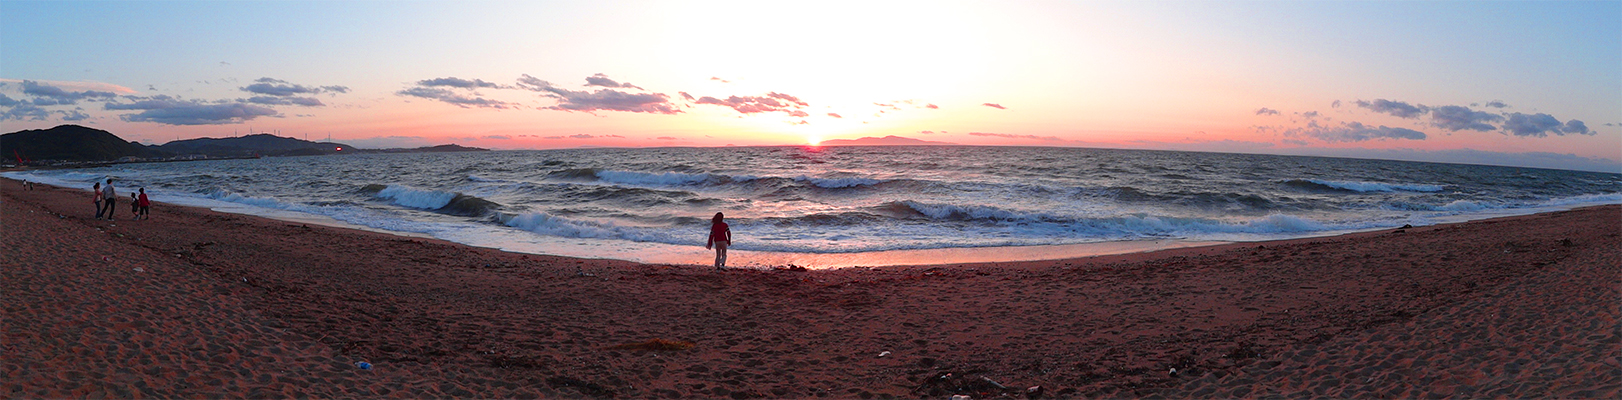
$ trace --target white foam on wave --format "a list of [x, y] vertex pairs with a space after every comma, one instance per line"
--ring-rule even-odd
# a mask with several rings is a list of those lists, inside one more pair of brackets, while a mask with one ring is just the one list
[[1456, 200], [1440, 206], [1422, 206], [1416, 210], [1444, 212], [1451, 214], [1485, 213], [1482, 216], [1497, 216], [1503, 211], [1523, 210], [1525, 212], [1538, 212], [1555, 209], [1597, 205], [1622, 203], [1622, 193], [1601, 193], [1555, 198], [1531, 202], [1508, 202], [1496, 201]]
[[1491, 207], [1481, 202], [1468, 200], [1456, 200], [1437, 208], [1441, 211], [1455, 211], [1459, 212], [1478, 211], [1491, 208], [1502, 208], [1495, 206]]
[[1234, 233], [1255, 234], [1273, 234], [1310, 232], [1341, 228], [1329, 226], [1323, 223], [1300, 217], [1282, 214], [1273, 214], [1262, 217], [1233, 222], [1201, 218], [1195, 218], [1143, 215], [1103, 218], [1094, 223], [1096, 227], [1117, 229], [1124, 233], [1152, 236], [1183, 236], [1202, 238], [1209, 234], [1230, 234]]
[[77, 172], [50, 174], [33, 171], [13, 171], [0, 173], [0, 175], [8, 178], [62, 187], [83, 187], [88, 190], [93, 183], [105, 181], [106, 175]]
[[237, 193], [222, 189], [216, 189], [206, 193], [205, 196], [210, 199], [265, 208], [293, 211], [307, 212], [309, 207], [303, 207], [297, 204], [283, 202], [272, 197], [255, 197], [242, 195]]
[[430, 237], [438, 237], [449, 231], [463, 230], [476, 225], [471, 223], [449, 223], [411, 220], [386, 210], [380, 210], [357, 206], [341, 205], [320, 206], [286, 201], [272, 197], [249, 196], [221, 189], [216, 189], [197, 195], [160, 196], [153, 200], [191, 206], [203, 207], [218, 211], [313, 223], [324, 224], [393, 233], [426, 235]]
[[1539, 206], [1557, 207], [1611, 204], [1622, 203], [1622, 193], [1601, 193], [1599, 194], [1590, 194], [1550, 199], [1542, 202]]
[[1389, 183], [1354, 181], [1333, 181], [1314, 179], [1307, 179], [1306, 181], [1325, 186], [1346, 190], [1361, 192], [1393, 192], [1400, 191], [1423, 192], [1437, 192], [1442, 190], [1446, 187], [1441, 185], [1406, 183]]
[[[1227, 221], [1203, 218], [1143, 215], [1086, 218], [1045, 215], [1037, 216], [993, 208], [918, 205], [935, 218], [957, 220], [977, 219], [980, 223], [922, 224], [900, 220], [884, 223], [832, 226], [814, 223], [784, 223], [775, 219], [737, 219], [730, 221], [736, 240], [733, 247], [740, 250], [834, 253], [943, 248], [1093, 243], [1104, 241], [1158, 239], [1228, 240], [1258, 240], [1294, 236], [1304, 233], [1373, 227], [1354, 224], [1320, 222], [1303, 217], [1279, 214], [1238, 221]], [[611, 220], [586, 220], [567, 218], [541, 212], [532, 212], [509, 218], [504, 225], [543, 236], [566, 238], [625, 240], [635, 242], [687, 245], [702, 244], [705, 226], [635, 226], [618, 224]]]
[[419, 189], [396, 185], [391, 185], [377, 193], [377, 197], [390, 199], [394, 204], [407, 207], [430, 210], [435, 210], [445, 207], [457, 196], [456, 192], [428, 190]]
[[657, 230], [621, 226], [608, 222], [577, 220], [556, 216], [542, 212], [518, 214], [507, 221], [505, 225], [543, 235], [573, 238], [618, 239], [649, 242], [669, 242], [668, 235], [657, 234]]

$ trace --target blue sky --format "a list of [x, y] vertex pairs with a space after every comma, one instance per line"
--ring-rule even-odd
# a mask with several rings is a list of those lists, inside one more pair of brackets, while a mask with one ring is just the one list
[[[30, 2], [0, 1], [0, 122], [7, 132], [79, 122], [147, 143], [258, 131], [326, 137], [368, 147], [456, 143], [496, 148], [552, 148], [586, 146], [689, 146], [797, 144], [829, 139], [895, 135], [966, 144], [1083, 146], [1376, 157], [1622, 171], [1622, 2], [335, 2]], [[465, 80], [486, 86], [447, 86]]]

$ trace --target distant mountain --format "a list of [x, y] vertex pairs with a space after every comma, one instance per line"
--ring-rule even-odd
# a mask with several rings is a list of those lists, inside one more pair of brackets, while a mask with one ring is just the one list
[[454, 144], [432, 146], [407, 149], [403, 148], [375, 149], [363, 149], [358, 151], [364, 153], [417, 153], [440, 152], [467, 152], [490, 151], [489, 149], [462, 146]]
[[245, 136], [228, 138], [202, 138], [173, 141], [156, 147], [163, 151], [180, 155], [199, 154], [217, 157], [262, 155], [267, 156], [298, 155], [313, 155], [341, 153], [355, 148], [346, 144], [326, 142], [316, 142], [267, 134], [254, 134]]
[[955, 145], [955, 143], [934, 141], [928, 141], [917, 139], [890, 135], [882, 138], [870, 137], [865, 137], [857, 139], [842, 139], [824, 140], [818, 144], [822, 146], [905, 146], [910, 145], [914, 146], [921, 145]]
[[50, 129], [21, 131], [0, 135], [0, 159], [14, 162], [18, 159], [35, 162], [67, 161], [72, 162], [103, 162], [116, 161], [125, 157], [138, 157], [150, 161], [267, 156], [296, 156], [365, 153], [477, 152], [490, 150], [452, 144], [406, 149], [357, 149], [347, 144], [327, 142], [315, 142], [266, 134], [258, 134], [228, 138], [203, 138], [174, 141], [157, 146], [148, 146], [126, 141], [107, 131], [76, 125], [62, 125]]
[[0, 151], [5, 159], [14, 161], [18, 158], [31, 161], [57, 160], [74, 161], [112, 161], [126, 156], [143, 157], [162, 156], [161, 152], [150, 147], [124, 140], [107, 131], [76, 125], [61, 125], [49, 129], [39, 130], [26, 130], [0, 135]]

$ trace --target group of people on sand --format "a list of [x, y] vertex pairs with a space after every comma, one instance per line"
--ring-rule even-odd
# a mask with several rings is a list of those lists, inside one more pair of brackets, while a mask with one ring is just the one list
[[[105, 186], [97, 182], [93, 187], [94, 198], [93, 202], [97, 208], [96, 219], [113, 221], [118, 197], [112, 178], [107, 178]], [[139, 188], [138, 193], [130, 193], [131, 197], [130, 209], [133, 215], [132, 219], [136, 220], [149, 219], [150, 203], [144, 188]]]

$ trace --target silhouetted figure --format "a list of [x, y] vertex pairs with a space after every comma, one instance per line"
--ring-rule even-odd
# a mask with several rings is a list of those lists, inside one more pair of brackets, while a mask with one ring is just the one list
[[93, 185], [93, 201], [92, 201], [96, 208], [96, 214], [95, 218], [99, 220], [103, 218], [104, 209], [103, 202], [103, 197], [101, 189], [101, 184], [98, 182]]
[[137, 204], [139, 210], [138, 215], [138, 219], [149, 219], [150, 200], [144, 190], [144, 188], [140, 188]]
[[714, 265], [718, 270], [724, 268], [727, 256], [727, 248], [729, 247], [731, 239], [731, 233], [728, 225], [723, 220], [723, 214], [717, 211], [712, 220], [712, 224], [709, 236], [706, 245], [706, 249], [714, 248], [716, 252], [716, 256]]
[[104, 207], [106, 212], [106, 220], [110, 221], [114, 220], [114, 218], [117, 198], [115, 189], [111, 178], [108, 178], [105, 185], [101, 188]]

